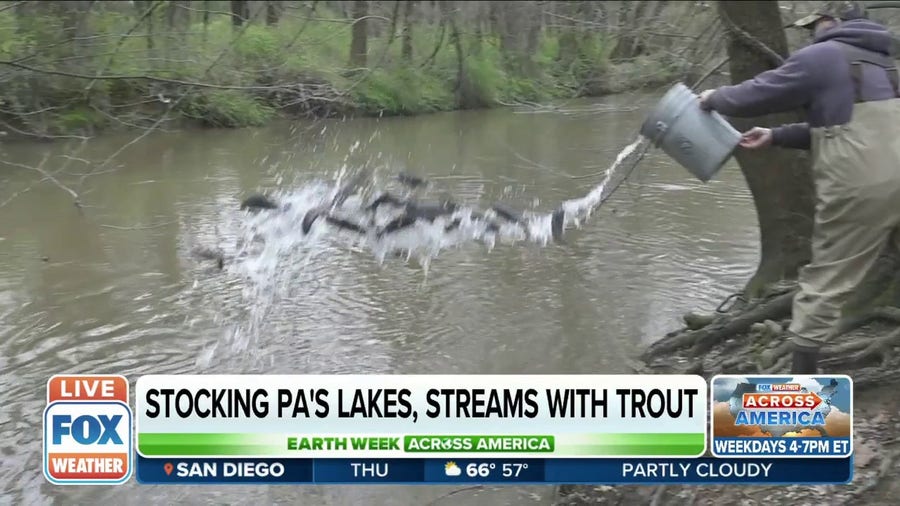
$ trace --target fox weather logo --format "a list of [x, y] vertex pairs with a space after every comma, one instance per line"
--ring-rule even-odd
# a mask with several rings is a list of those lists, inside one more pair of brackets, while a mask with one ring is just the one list
[[48, 381], [47, 406], [44, 411], [43, 466], [45, 477], [53, 484], [120, 484], [126, 482], [132, 474], [133, 447], [132, 428], [132, 414], [128, 404], [128, 382], [123, 376], [77, 375], [55, 375]]

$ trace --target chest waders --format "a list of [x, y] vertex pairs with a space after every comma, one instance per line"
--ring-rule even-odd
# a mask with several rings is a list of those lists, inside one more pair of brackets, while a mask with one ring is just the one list
[[[829, 341], [839, 322], [843, 305], [871, 268], [889, 243], [900, 249], [900, 81], [894, 62], [890, 57], [848, 45], [840, 44], [850, 65], [856, 93], [851, 121], [843, 125], [811, 128], [814, 181], [817, 199], [812, 241], [812, 258], [810, 263], [802, 268], [799, 275], [800, 290], [793, 302], [793, 316], [789, 334], [797, 350], [816, 351]], [[884, 68], [891, 79], [896, 98], [877, 101], [865, 101], [861, 95], [862, 61]]]

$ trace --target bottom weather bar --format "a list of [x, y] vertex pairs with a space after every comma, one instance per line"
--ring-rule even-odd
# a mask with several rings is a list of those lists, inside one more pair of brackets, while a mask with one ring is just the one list
[[812, 459], [804, 458], [751, 459], [743, 458], [582, 459], [515, 459], [505, 460], [387, 459], [191, 458], [147, 458], [137, 455], [136, 477], [139, 483], [148, 484], [446, 484], [451, 483], [490, 484], [678, 484], [847, 484], [853, 479], [853, 457]]

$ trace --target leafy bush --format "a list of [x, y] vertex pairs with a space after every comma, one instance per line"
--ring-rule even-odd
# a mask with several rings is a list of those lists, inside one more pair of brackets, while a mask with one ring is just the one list
[[[279, 114], [330, 113], [338, 101], [303, 102], [311, 107], [296, 106], [297, 84], [314, 84], [349, 101], [349, 109], [366, 114], [407, 115], [463, 108], [489, 107], [516, 101], [537, 102], [553, 98], [609, 93], [669, 82], [677, 76], [677, 65], [662, 56], [642, 56], [628, 63], [609, 65], [607, 41], [597, 33], [575, 31], [544, 33], [533, 56], [503, 54], [498, 37], [487, 33], [479, 37], [462, 27], [463, 72], [449, 28], [420, 22], [412, 27], [412, 57], [409, 62], [401, 53], [402, 37], [384, 33], [369, 38], [368, 70], [347, 74], [352, 25], [337, 21], [343, 14], [329, 10], [329, 3], [320, 3], [315, 17], [284, 15], [274, 27], [258, 21], [236, 31], [228, 16], [213, 15], [205, 25], [196, 13], [187, 29], [169, 30], [164, 8], [153, 14], [152, 33], [147, 22], [137, 24], [134, 10], [116, 5], [92, 9], [86, 26], [91, 35], [76, 42], [65, 42], [63, 10], [34, 11], [34, 16], [19, 16], [13, 8], [0, 12], [0, 59], [9, 60], [24, 58], [30, 66], [73, 74], [92, 75], [137, 76], [129, 79], [95, 80], [86, 91], [88, 79], [36, 73], [15, 68], [5, 76], [0, 94], [4, 117], [19, 125], [39, 125], [62, 130], [82, 130], [117, 124], [109, 116], [134, 117], [157, 105], [155, 97], [191, 93], [177, 108], [186, 117], [214, 127], [238, 127], [262, 125]], [[139, 75], [235, 87], [235, 89], [207, 89], [143, 79]]]
[[272, 107], [259, 103], [256, 99], [238, 90], [215, 90], [205, 93], [198, 93], [193, 98], [189, 98], [184, 108], [185, 115], [198, 120], [203, 124], [214, 127], [232, 127], [261, 126], [271, 119], [275, 112]]

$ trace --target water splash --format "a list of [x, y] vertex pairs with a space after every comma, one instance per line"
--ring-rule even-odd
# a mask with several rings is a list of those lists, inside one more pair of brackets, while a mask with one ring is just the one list
[[[402, 208], [382, 206], [371, 212], [366, 209], [376, 191], [371, 187], [362, 188], [336, 206], [332, 206], [342, 184], [355, 177], [348, 163], [343, 163], [335, 171], [330, 181], [316, 180], [299, 184], [295, 189], [271, 193], [270, 198], [279, 204], [279, 209], [252, 213], [235, 210], [238, 229], [233, 231], [234, 247], [226, 256], [225, 266], [240, 297], [243, 317], [223, 329], [223, 334], [198, 361], [197, 366], [210, 366], [214, 357], [224, 352], [255, 363], [266, 358], [260, 354], [256, 341], [269, 333], [273, 313], [283, 310], [283, 302], [297, 296], [296, 289], [316, 293], [314, 286], [331, 265], [345, 261], [347, 254], [366, 256], [381, 267], [385, 262], [396, 261], [419, 264], [425, 284], [434, 259], [447, 250], [476, 246], [490, 252], [500, 245], [535, 244], [545, 246], [553, 242], [554, 212], [524, 211], [519, 219], [510, 219], [493, 209], [483, 210], [470, 206], [459, 206], [453, 212], [437, 217], [432, 221], [418, 220], [410, 226], [382, 235], [377, 233], [403, 212]], [[564, 228], [581, 226], [638, 164], [645, 150], [639, 149], [646, 140], [641, 137], [622, 149], [601, 179], [585, 196], [563, 202], [555, 209], [564, 211]], [[362, 225], [365, 230], [363, 234], [340, 229], [319, 217], [304, 234], [302, 223], [309, 212], [330, 208], [334, 216]], [[404, 187], [396, 191], [383, 187], [400, 198], [408, 198], [413, 191]], [[373, 181], [385, 181], [373, 173]]]
[[[328, 244], [352, 251], [368, 251], [379, 264], [394, 256], [407, 261], [416, 260], [424, 269], [443, 251], [479, 243], [490, 252], [498, 245], [510, 245], [525, 242], [546, 246], [553, 241], [553, 213], [524, 211], [519, 219], [510, 219], [492, 208], [484, 211], [472, 207], [462, 206], [431, 221], [418, 220], [410, 226], [384, 235], [378, 233], [403, 211], [383, 205], [374, 212], [366, 210], [368, 190], [352, 195], [332, 211], [334, 216], [363, 226], [366, 230], [364, 234], [338, 229], [322, 219], [317, 219], [305, 235], [299, 226], [307, 213], [316, 209], [328, 208], [341, 186], [351, 175], [346, 164], [338, 170], [335, 184], [318, 181], [301, 186], [298, 190], [274, 196], [284, 208], [275, 213], [266, 212], [250, 215], [244, 224], [242, 247], [237, 256], [243, 258], [242, 273], [251, 280], [255, 290], [273, 290], [278, 278], [277, 271], [284, 261], [297, 261], [307, 265], [315, 256], [329, 252]], [[605, 172], [603, 179], [585, 196], [563, 202], [558, 208], [564, 212], [563, 228], [580, 227], [612, 193], [634, 168], [646, 150], [637, 149], [647, 142], [645, 138], [639, 137], [623, 149]]]
[[[612, 165], [606, 171], [602, 181], [584, 197], [563, 202], [561, 208], [565, 213], [565, 224], [579, 226], [581, 222], [589, 218], [594, 211], [609, 197], [618, 185], [608, 186], [615, 174], [621, 176], [619, 182], [624, 181], [641, 160], [649, 145], [648, 140], [640, 135], [637, 139], [620, 151]], [[625, 170], [619, 170], [625, 160], [631, 161]], [[645, 148], [638, 151], [638, 147]]]

